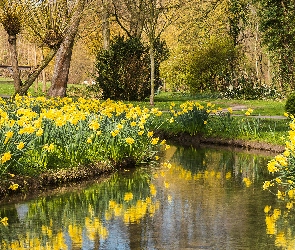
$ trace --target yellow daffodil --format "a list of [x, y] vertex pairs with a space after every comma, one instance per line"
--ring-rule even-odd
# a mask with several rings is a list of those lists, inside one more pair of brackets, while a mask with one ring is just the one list
[[117, 127], [118, 129], [122, 129], [123, 127], [123, 125], [122, 124], [118, 124]]
[[149, 136], [147, 137], [152, 137], [153, 135], [153, 131], [149, 131], [147, 135]]
[[243, 182], [245, 183], [246, 187], [250, 187], [252, 183], [252, 182], [249, 178], [245, 177], [244, 179], [243, 177]]
[[7, 152], [3, 154], [1, 158], [1, 162], [2, 164], [10, 160], [12, 156], [10, 152]]
[[22, 142], [21, 142], [17, 145], [17, 149], [20, 150], [24, 148], [25, 144]]
[[125, 139], [126, 143], [131, 145], [132, 144], [134, 143], [134, 139], [130, 137], [129, 137]]
[[286, 205], [286, 208], [290, 210], [292, 207], [293, 209], [293, 203], [292, 202], [288, 202]]
[[8, 133], [7, 131], [5, 135], [6, 137], [4, 143], [4, 144], [8, 144], [6, 143], [12, 138], [14, 133], [12, 132], [14, 131], [8, 131]]
[[93, 120], [95, 121], [91, 121], [89, 125], [89, 128], [95, 131], [98, 129], [99, 129], [100, 125], [98, 122], [99, 121]]
[[52, 152], [54, 149], [54, 144], [49, 144], [51, 145], [45, 144], [43, 147], [43, 149], [49, 152]]
[[267, 205], [266, 205], [264, 209], [264, 213], [269, 213], [271, 209], [271, 206]]
[[158, 143], [159, 139], [160, 138], [152, 138], [151, 143], [152, 145], [156, 145]]
[[118, 135], [119, 131], [120, 130], [113, 130], [115, 131], [111, 131], [111, 135], [114, 137], [116, 137]]
[[278, 170], [278, 168], [276, 166], [277, 162], [275, 160], [271, 160], [268, 164], [267, 167], [269, 172], [272, 173], [279, 171]]
[[130, 192], [126, 193], [125, 193], [124, 197], [124, 201], [129, 201], [133, 199], [133, 194]]
[[269, 187], [275, 185], [269, 181], [265, 181], [263, 185], [263, 190], [267, 190]]
[[140, 136], [144, 134], [144, 131], [142, 130], [140, 131], [138, 131], [138, 135], [140, 135]]
[[36, 136], [42, 136], [43, 134], [43, 129], [41, 128], [36, 131]]
[[226, 177], [226, 181], [227, 180], [231, 179], [232, 175], [231, 172], [227, 172], [225, 176]]
[[9, 187], [9, 189], [13, 190], [17, 190], [19, 186], [18, 184], [11, 184]]

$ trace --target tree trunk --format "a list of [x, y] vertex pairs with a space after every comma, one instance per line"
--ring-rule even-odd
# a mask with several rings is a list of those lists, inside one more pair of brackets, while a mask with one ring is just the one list
[[151, 87], [150, 104], [152, 106], [154, 106], [154, 92], [155, 94], [154, 87], [155, 71], [155, 58], [154, 51], [153, 40], [150, 44], [150, 60], [151, 72], [150, 79]]
[[20, 88], [22, 83], [21, 82], [20, 73], [18, 63], [18, 57], [16, 45], [16, 35], [9, 35], [8, 39], [11, 55], [12, 71], [12, 75], [14, 82], [14, 84], [15, 92], [19, 92]]
[[51, 86], [48, 91], [48, 95], [52, 97], [65, 97], [66, 95], [66, 91], [71, 60], [72, 52], [74, 41], [66, 41], [68, 42], [63, 42], [56, 55], [56, 59], [54, 69]]
[[[33, 48], [34, 48], [34, 65], [36, 69], [37, 67], [37, 49], [35, 44]], [[39, 89], [38, 82], [38, 75], [35, 82], [35, 93], [38, 93], [38, 87]]]
[[69, 27], [67, 32], [60, 47], [57, 52], [56, 57], [51, 86], [48, 91], [48, 96], [53, 97], [66, 97], [66, 91], [70, 66], [71, 59], [74, 42], [78, 29], [84, 8], [86, 0], [79, 0], [76, 7], [75, 11], [71, 19]]
[[[44, 68], [42, 71], [42, 92], [45, 93], [46, 91], [46, 73]], [[42, 47], [41, 49], [41, 59], [43, 62], [44, 58], [44, 52]]]
[[109, 50], [110, 46], [110, 27], [109, 18], [110, 16], [108, 6], [107, 4], [103, 4], [102, 24], [102, 28], [103, 42], [103, 49], [108, 50]]

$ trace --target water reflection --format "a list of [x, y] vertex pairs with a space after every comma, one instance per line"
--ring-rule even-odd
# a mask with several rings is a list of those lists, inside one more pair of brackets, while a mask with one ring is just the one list
[[[265, 179], [269, 179], [266, 167], [269, 157], [243, 152], [216, 149], [171, 147], [166, 153], [165, 161], [160, 167], [145, 168], [117, 173], [107, 180], [101, 183], [92, 185], [84, 190], [58, 195], [44, 197], [21, 203], [3, 206], [0, 209], [0, 217], [8, 216], [9, 227], [0, 226], [1, 249], [158, 249], [278, 249], [287, 245], [278, 240], [281, 236], [279, 227], [284, 228], [284, 223], [278, 224], [281, 217], [272, 210], [265, 211], [266, 205], [273, 208], [279, 205], [274, 195], [262, 190], [262, 184]], [[284, 234], [284, 241], [295, 239], [292, 234], [294, 225], [290, 222], [285, 232], [289, 232], [289, 238]]]

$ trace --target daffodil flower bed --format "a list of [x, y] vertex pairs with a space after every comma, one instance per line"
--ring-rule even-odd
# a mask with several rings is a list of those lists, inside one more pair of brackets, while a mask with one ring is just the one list
[[10, 173], [27, 174], [33, 174], [42, 172], [48, 169], [64, 168], [90, 164], [96, 162], [106, 162], [115, 165], [125, 161], [134, 164], [154, 159], [165, 141], [160, 141], [151, 131], [155, 118], [163, 114], [157, 109], [140, 108], [131, 104], [124, 104], [120, 102], [93, 100], [80, 98], [75, 102], [71, 98], [49, 99], [42, 97], [34, 98], [17, 96], [14, 101], [6, 102], [0, 98], [0, 176]]
[[193, 136], [195, 135], [199, 135], [216, 136], [220, 135], [227, 136], [233, 138], [239, 136], [259, 136], [260, 120], [251, 118], [247, 119], [247, 116], [250, 116], [254, 110], [250, 108], [246, 110], [244, 114], [244, 118], [232, 116], [233, 111], [230, 107], [224, 110], [219, 107], [215, 107], [215, 104], [210, 103], [202, 104], [196, 101], [188, 101], [179, 105], [179, 108], [172, 102], [170, 106], [170, 115], [169, 124], [173, 123], [177, 124], [177, 130], [182, 132], [186, 132]]

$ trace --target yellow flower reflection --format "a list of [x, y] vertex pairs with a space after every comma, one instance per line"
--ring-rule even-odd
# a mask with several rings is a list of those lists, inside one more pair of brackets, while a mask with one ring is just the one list
[[19, 186], [18, 184], [11, 184], [9, 187], [9, 189], [13, 190], [17, 190]]
[[243, 182], [244, 182], [246, 187], [250, 187], [252, 183], [252, 182], [249, 178], [245, 177], [244, 179], [243, 177]]

